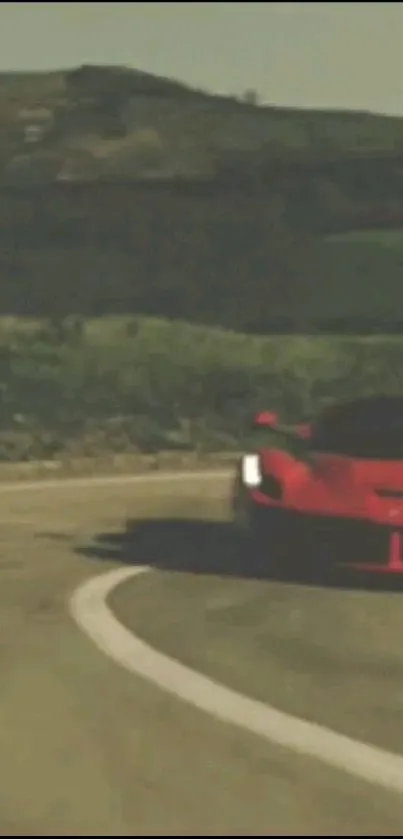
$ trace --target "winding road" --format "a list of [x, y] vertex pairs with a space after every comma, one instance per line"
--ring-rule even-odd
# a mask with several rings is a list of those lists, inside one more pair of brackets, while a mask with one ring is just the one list
[[104, 531], [120, 530], [124, 519], [152, 508], [180, 510], [194, 495], [194, 506], [205, 485], [210, 496], [226, 492], [227, 478], [224, 474], [149, 476], [1, 485], [0, 598], [0, 835], [10, 835], [301, 835], [401, 835], [403, 827], [403, 758], [342, 737], [246, 699], [172, 661], [128, 633], [105, 606], [105, 598], [111, 585], [123, 581], [139, 569], [113, 568], [113, 561], [84, 558], [79, 548]]

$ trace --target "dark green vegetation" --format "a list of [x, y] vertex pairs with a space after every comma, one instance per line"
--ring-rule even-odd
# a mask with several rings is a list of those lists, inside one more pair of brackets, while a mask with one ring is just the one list
[[2, 319], [0, 333], [0, 367], [1, 413], [0, 456], [4, 459], [50, 458], [62, 453], [86, 455], [134, 450], [151, 451], [173, 448], [185, 450], [232, 450], [246, 441], [251, 413], [262, 407], [277, 408], [286, 420], [296, 420], [308, 415], [328, 400], [381, 391], [395, 393], [402, 389], [403, 340], [392, 337], [257, 337], [155, 319], [122, 317], [83, 321], [71, 320], [57, 326], [47, 322]]
[[403, 224], [403, 119], [365, 113], [298, 110], [256, 105], [253, 96], [235, 98], [214, 96], [168, 80], [121, 68], [81, 68], [75, 71], [46, 74], [2, 74], [0, 82], [0, 312], [53, 316], [133, 313], [175, 318], [255, 333], [401, 331], [402, 323], [401, 244], [369, 237], [358, 240], [328, 238], [327, 234], [356, 228], [395, 227]]
[[[64, 176], [79, 177], [199, 177], [217, 175], [268, 173], [273, 163], [279, 173], [283, 164], [319, 172], [326, 165], [337, 170], [352, 157], [363, 160], [374, 155], [389, 161], [403, 153], [403, 119], [363, 112], [299, 110], [258, 104], [257, 97], [248, 94], [238, 97], [224, 97], [192, 89], [181, 83], [124, 67], [83, 66], [75, 70], [46, 73], [0, 73], [1, 160], [4, 177], [16, 178], [31, 173], [37, 182], [50, 179], [63, 169]], [[362, 167], [362, 174], [370, 173], [370, 164]]]

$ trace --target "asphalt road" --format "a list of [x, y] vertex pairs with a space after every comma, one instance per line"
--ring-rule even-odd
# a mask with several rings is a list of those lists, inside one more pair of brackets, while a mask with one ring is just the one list
[[[293, 754], [234, 727], [215, 720], [116, 665], [93, 646], [72, 621], [65, 604], [75, 588], [90, 577], [115, 566], [116, 558], [83, 549], [101, 532], [120, 533], [125, 518], [195, 514], [207, 503], [221, 515], [225, 481], [198, 483], [188, 478], [175, 482], [175, 490], [166, 483], [53, 486], [1, 492], [0, 539], [0, 835], [10, 835], [293, 835], [401, 835], [403, 828], [403, 797], [349, 777], [312, 759]], [[156, 621], [161, 604], [147, 599], [150, 624]]]

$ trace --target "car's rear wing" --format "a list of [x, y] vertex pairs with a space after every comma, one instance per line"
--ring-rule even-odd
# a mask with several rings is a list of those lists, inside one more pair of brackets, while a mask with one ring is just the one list
[[311, 423], [301, 423], [293, 426], [282, 424], [279, 420], [277, 413], [272, 411], [262, 411], [255, 414], [253, 421], [253, 428], [258, 429], [266, 428], [273, 432], [288, 436], [305, 440], [309, 439], [311, 435]]

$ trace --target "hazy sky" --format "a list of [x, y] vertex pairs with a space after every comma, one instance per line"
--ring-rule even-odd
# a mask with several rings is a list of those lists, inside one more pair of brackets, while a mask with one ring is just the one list
[[264, 101], [286, 105], [357, 108], [403, 114], [403, 3], [288, 2], [192, 2], [128, 2], [16, 3], [0, 2], [0, 69], [44, 69], [76, 66], [82, 63], [124, 64], [176, 78], [217, 92], [240, 93], [247, 88], [256, 88]]

